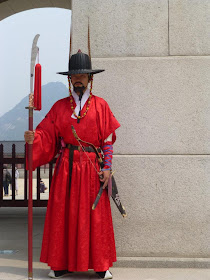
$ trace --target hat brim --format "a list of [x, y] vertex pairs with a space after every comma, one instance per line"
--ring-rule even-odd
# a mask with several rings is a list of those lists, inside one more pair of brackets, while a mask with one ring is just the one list
[[65, 75], [69, 75], [70, 77], [70, 75], [81, 74], [95, 74], [105, 71], [105, 70], [100, 69], [96, 70], [86, 69], [80, 69], [76, 70], [73, 70], [65, 72], [57, 72], [57, 74]]

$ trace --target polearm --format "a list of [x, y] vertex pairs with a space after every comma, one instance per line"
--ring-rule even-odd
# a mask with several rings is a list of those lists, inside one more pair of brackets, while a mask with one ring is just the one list
[[[29, 178], [28, 199], [28, 279], [31, 280], [33, 279], [33, 265], [32, 267], [33, 259], [33, 200], [32, 196], [33, 192], [32, 190], [33, 182], [32, 183], [33, 177], [33, 141], [28, 143], [28, 162]], [[29, 107], [26, 108], [29, 110], [29, 130], [33, 132], [33, 116], [34, 104], [33, 100], [34, 96], [33, 90], [34, 72], [35, 63], [38, 52], [37, 42], [40, 35], [38, 33], [34, 38], [32, 46], [31, 54], [30, 75], [30, 86], [29, 103]]]

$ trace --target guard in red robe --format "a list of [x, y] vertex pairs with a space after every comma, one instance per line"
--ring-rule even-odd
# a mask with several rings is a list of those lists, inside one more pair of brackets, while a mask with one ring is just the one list
[[[112, 275], [108, 270], [116, 260], [116, 253], [113, 226], [109, 198], [106, 190], [104, 190], [95, 210], [91, 209], [100, 188], [100, 181], [104, 182], [104, 188], [107, 184], [110, 175], [112, 152], [112, 146], [116, 139], [115, 131], [120, 125], [114, 116], [105, 100], [99, 97], [92, 95], [92, 80], [93, 74], [99, 73], [105, 70], [92, 70], [90, 57], [79, 50], [77, 54], [71, 56], [69, 63], [69, 71], [58, 74], [68, 75], [70, 96], [56, 102], [43, 120], [37, 127], [34, 134], [28, 131], [24, 133], [26, 142], [33, 137], [33, 168], [43, 165], [51, 161], [60, 150], [60, 154], [57, 160], [51, 187], [45, 222], [40, 261], [48, 264], [51, 268], [49, 276], [53, 278], [59, 278], [71, 272], [78, 271], [86, 271], [93, 268], [101, 279], [111, 279]], [[83, 144], [83, 150], [74, 135], [71, 128], [72, 124], [81, 139], [94, 145], [100, 153], [107, 153], [104, 169], [100, 170], [100, 166], [94, 151], [88, 144]], [[74, 87], [71, 92], [71, 83]], [[98, 178], [100, 173], [103, 179]], [[89, 90], [88, 83], [91, 85]]]

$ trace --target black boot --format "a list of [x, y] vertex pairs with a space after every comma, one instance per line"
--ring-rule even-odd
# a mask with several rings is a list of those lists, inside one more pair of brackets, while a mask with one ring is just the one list
[[56, 279], [61, 278], [70, 274], [71, 273], [73, 273], [67, 270], [65, 270], [53, 271], [52, 269], [48, 275], [50, 277]]
[[98, 278], [105, 279], [112, 279], [113, 278], [111, 273], [108, 269], [107, 271], [97, 272], [95, 273], [100, 277]]

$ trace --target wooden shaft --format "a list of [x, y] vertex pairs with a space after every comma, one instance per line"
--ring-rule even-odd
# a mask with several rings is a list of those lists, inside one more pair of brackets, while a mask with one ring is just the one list
[[[28, 160], [29, 178], [29, 182], [28, 201], [28, 279], [31, 280], [33, 279], [33, 265], [32, 267], [33, 259], [33, 204], [32, 191], [33, 181], [32, 183], [33, 177], [33, 157], [32, 159], [33, 153], [33, 143], [29, 143], [31, 144], [28, 144]], [[33, 108], [29, 107], [29, 130], [32, 131], [33, 131]]]

